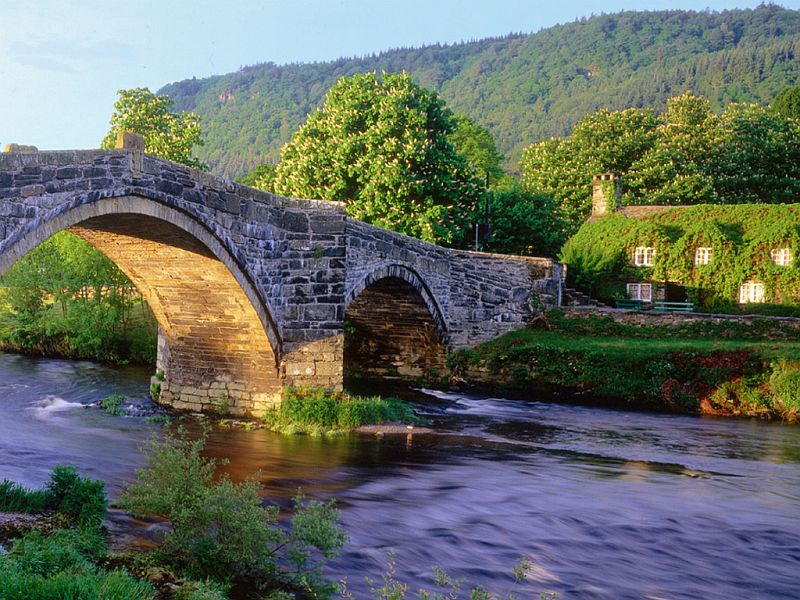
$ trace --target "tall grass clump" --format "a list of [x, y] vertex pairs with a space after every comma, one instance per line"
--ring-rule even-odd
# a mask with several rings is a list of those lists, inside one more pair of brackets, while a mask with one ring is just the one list
[[788, 421], [797, 422], [800, 418], [800, 362], [780, 361], [773, 366], [773, 372], [770, 377], [769, 384], [774, 399], [774, 403], [781, 413], [782, 418]]
[[11, 543], [8, 554], [0, 557], [0, 597], [4, 600], [54, 600], [59, 599], [82, 600], [150, 600], [156, 595], [149, 583], [136, 580], [124, 571], [117, 570], [105, 571], [96, 565], [96, 561], [106, 555], [106, 540], [98, 528], [80, 527], [76, 529], [60, 529], [47, 536], [36, 530]]
[[392, 397], [384, 398], [377, 396], [365, 397], [339, 392], [329, 392], [321, 388], [292, 388], [284, 389], [280, 406], [265, 416], [265, 420], [272, 429], [288, 433], [306, 433], [317, 434], [334, 431], [347, 430], [370, 424], [381, 424], [393, 422], [414, 423], [420, 422], [409, 404], [397, 398]]
[[72, 523], [79, 526], [99, 527], [106, 514], [107, 504], [104, 482], [81, 477], [75, 466], [56, 465], [46, 486], [37, 490], [29, 490], [14, 482], [7, 480], [0, 481], [0, 511], [35, 513], [54, 511], [61, 513]]

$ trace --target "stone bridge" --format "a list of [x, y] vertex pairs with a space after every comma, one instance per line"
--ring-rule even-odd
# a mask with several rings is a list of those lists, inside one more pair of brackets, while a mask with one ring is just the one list
[[473, 346], [519, 327], [540, 307], [559, 303], [563, 270], [550, 259], [515, 257], [447, 249], [348, 218], [342, 203], [279, 197], [142, 153], [141, 138], [125, 134], [121, 149], [111, 150], [0, 153], [0, 275], [30, 250], [60, 230], [68, 230], [101, 250], [127, 274], [150, 305], [159, 325], [158, 361], [160, 401], [182, 409], [211, 410], [223, 405], [236, 414], [258, 414], [278, 400], [283, 385], [314, 385], [341, 390], [346, 375], [415, 377], [440, 369], [449, 350]]

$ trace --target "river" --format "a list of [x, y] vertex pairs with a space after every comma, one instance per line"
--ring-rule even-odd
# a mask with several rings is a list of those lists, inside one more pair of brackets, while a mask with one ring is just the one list
[[[298, 488], [316, 499], [337, 498], [350, 542], [329, 571], [346, 578], [357, 599], [369, 597], [364, 576], [381, 577], [389, 551], [397, 553], [398, 578], [412, 582], [411, 590], [431, 583], [433, 565], [497, 592], [513, 591], [521, 598], [537, 598], [539, 591], [556, 591], [561, 599], [717, 599], [800, 598], [800, 427], [743, 420], [705, 419], [443, 393], [418, 394], [422, 409], [433, 422], [437, 434], [405, 436], [286, 437], [263, 431], [215, 430], [209, 437], [208, 454], [231, 459], [226, 469], [237, 480], [261, 470], [265, 498], [285, 506]], [[89, 362], [31, 358], [0, 354], [0, 475], [36, 487], [44, 482], [54, 464], [76, 464], [89, 476], [107, 481], [112, 496], [143, 462], [138, 447], [159, 428], [145, 419], [154, 410], [147, 397], [148, 371], [135, 368], [113, 368]], [[114, 392], [126, 395], [132, 416], [113, 417], [94, 404]], [[530, 583], [513, 588], [511, 569], [523, 554], [534, 564]], [[146, 527], [113, 514], [112, 530]]]

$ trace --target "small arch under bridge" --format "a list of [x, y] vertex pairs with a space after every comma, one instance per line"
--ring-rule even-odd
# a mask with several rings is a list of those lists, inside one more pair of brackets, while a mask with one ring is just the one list
[[357, 369], [364, 375], [414, 377], [442, 367], [447, 352], [473, 346], [520, 327], [540, 308], [560, 304], [564, 268], [550, 259], [508, 256], [448, 249], [348, 218], [342, 203], [280, 197], [144, 154], [135, 139], [131, 147], [107, 150], [0, 153], [0, 274], [53, 234], [66, 229], [100, 249], [128, 275], [150, 305], [159, 325], [158, 369], [164, 373], [160, 401], [178, 408], [210, 411], [223, 402], [236, 414], [259, 414], [279, 400], [282, 385], [312, 385], [341, 390], [346, 372]]

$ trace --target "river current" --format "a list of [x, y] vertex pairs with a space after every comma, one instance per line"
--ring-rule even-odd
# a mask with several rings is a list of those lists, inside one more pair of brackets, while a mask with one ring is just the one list
[[[393, 436], [285, 437], [264, 431], [214, 430], [209, 437], [208, 454], [231, 461], [225, 468], [236, 480], [260, 471], [266, 500], [286, 506], [298, 488], [314, 499], [336, 498], [351, 541], [330, 568], [330, 574], [345, 578], [356, 599], [369, 597], [364, 577], [381, 578], [389, 552], [397, 553], [397, 577], [411, 583], [411, 589], [431, 585], [433, 565], [501, 594], [512, 590], [519, 598], [538, 598], [539, 591], [556, 591], [561, 599], [747, 599], [800, 598], [800, 427], [753, 421], [697, 418], [581, 407], [561, 404], [420, 391], [417, 400], [437, 433]], [[147, 398], [148, 372], [138, 368], [113, 368], [89, 362], [38, 359], [0, 354], [0, 476], [34, 487], [43, 484], [54, 464], [76, 464], [88, 476], [106, 480], [112, 496], [143, 462], [138, 447], [160, 428], [145, 419], [154, 409]], [[97, 408], [98, 401], [114, 392], [126, 395], [130, 416], [114, 417]], [[534, 564], [528, 584], [514, 586], [511, 569], [523, 554]], [[130, 533], [143, 525], [112, 513], [111, 529]]]

